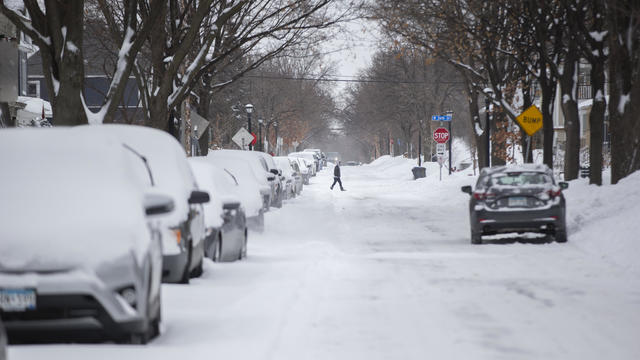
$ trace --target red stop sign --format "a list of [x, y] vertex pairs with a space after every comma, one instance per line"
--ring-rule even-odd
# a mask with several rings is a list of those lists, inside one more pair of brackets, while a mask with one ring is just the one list
[[446, 128], [440, 127], [433, 132], [433, 139], [438, 143], [446, 143], [449, 139], [450, 135], [449, 131]]

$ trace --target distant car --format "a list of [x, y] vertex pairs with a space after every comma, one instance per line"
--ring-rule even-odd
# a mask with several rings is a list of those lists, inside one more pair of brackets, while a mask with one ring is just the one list
[[327, 162], [337, 163], [337, 162], [342, 160], [342, 159], [340, 155], [338, 152], [327, 152], [326, 155]]
[[158, 334], [161, 315], [162, 241], [157, 217], [172, 211], [175, 203], [170, 196], [147, 186], [153, 182], [143, 158], [131, 151], [116, 138], [97, 133], [83, 133], [67, 128], [45, 129], [10, 129], [0, 131], [0, 152], [12, 156], [0, 156], [0, 166], [4, 174], [0, 178], [0, 292], [0, 315], [10, 337], [30, 341], [56, 338], [66, 333], [98, 336], [124, 342], [145, 343]]
[[345, 164], [345, 166], [357, 166], [362, 165], [359, 162], [355, 161], [347, 161]]
[[287, 199], [294, 198], [299, 192], [299, 188], [301, 189], [303, 181], [301, 175], [295, 171], [292, 164], [292, 160], [287, 157], [275, 157], [274, 159], [277, 165], [281, 171], [285, 179], [285, 198]]
[[258, 183], [262, 185], [260, 190], [265, 204], [265, 211], [268, 211], [271, 206], [277, 201], [277, 196], [278, 188], [276, 184], [276, 178], [278, 175], [271, 172], [265, 159], [254, 151], [232, 150], [214, 150], [209, 152], [207, 156], [210, 158], [218, 158], [237, 159], [246, 161], [250, 166], [255, 177]]
[[268, 171], [276, 176], [275, 180], [273, 182], [276, 186], [275, 196], [272, 201], [272, 205], [277, 208], [281, 208], [285, 197], [285, 181], [283, 176], [275, 162], [273, 157], [269, 154], [263, 152], [257, 151], [252, 152], [252, 153], [264, 159], [268, 167]]
[[108, 133], [114, 135], [130, 148], [144, 157], [149, 166], [155, 182], [155, 186], [171, 195], [175, 202], [175, 211], [159, 218], [163, 225], [168, 228], [173, 235], [173, 239], [167, 239], [163, 245], [163, 281], [170, 283], [189, 283], [190, 278], [199, 276], [203, 273], [204, 243], [205, 237], [204, 212], [202, 204], [209, 201], [209, 195], [199, 189], [188, 163], [184, 149], [174, 137], [163, 131], [143, 126], [110, 124], [97, 126], [92, 125], [79, 127], [84, 132]]
[[204, 157], [190, 157], [189, 162], [199, 186], [210, 194], [211, 201], [204, 206], [207, 235], [205, 242], [205, 255], [215, 261], [231, 261], [243, 259], [247, 253], [247, 230], [245, 212], [240, 199], [237, 195], [238, 185], [232, 175], [224, 170], [216, 167]]
[[302, 176], [304, 186], [305, 185], [309, 185], [309, 180], [311, 176], [311, 165], [307, 163], [305, 159], [297, 157], [289, 157], [289, 159], [290, 159], [296, 163], [299, 168], [300, 172]]
[[245, 211], [247, 227], [252, 230], [260, 232], [264, 230], [264, 214], [268, 208], [268, 203], [264, 201], [264, 195], [266, 190], [267, 194], [270, 190], [257, 180], [252, 168], [248, 161], [231, 157], [217, 156], [207, 156], [206, 159], [215, 166], [228, 172], [234, 179], [238, 186], [238, 190], [235, 194], [240, 200]]
[[319, 166], [318, 170], [321, 170], [326, 164], [326, 160], [324, 156], [324, 155], [320, 149], [304, 149], [303, 152], [311, 152], [316, 154], [319, 161]]
[[291, 153], [287, 156], [290, 157], [297, 157], [305, 159], [308, 163], [312, 165], [311, 168], [311, 176], [316, 176], [316, 174], [319, 168], [319, 161], [316, 154], [312, 152], [294, 152], [296, 153]]
[[564, 182], [556, 183], [551, 170], [545, 165], [524, 164], [516, 166], [502, 166], [482, 169], [476, 184], [476, 188], [472, 191], [471, 186], [463, 186], [462, 191], [471, 195], [469, 204], [471, 235], [471, 243], [479, 245], [482, 241], [482, 236], [503, 233], [519, 233], [530, 232], [543, 233], [557, 242], [567, 242], [565, 207], [565, 199], [561, 190], [568, 188], [568, 183]]

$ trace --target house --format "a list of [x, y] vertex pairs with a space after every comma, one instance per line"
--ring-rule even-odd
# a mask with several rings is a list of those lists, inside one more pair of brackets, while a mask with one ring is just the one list
[[[580, 122], [580, 138], [581, 148], [588, 148], [590, 144], [590, 127], [589, 118], [592, 106], [592, 91], [590, 75], [591, 65], [583, 60], [579, 64], [577, 93], [579, 118]], [[553, 116], [554, 130], [554, 147], [564, 149], [564, 144], [566, 140], [564, 125], [564, 115], [562, 111], [562, 95], [560, 89], [560, 84], [557, 85]], [[604, 133], [604, 151], [608, 153], [610, 141], [610, 136], [608, 108], [605, 111], [605, 117], [603, 133]], [[605, 82], [605, 98], [608, 104], [609, 96], [609, 89], [608, 82]]]

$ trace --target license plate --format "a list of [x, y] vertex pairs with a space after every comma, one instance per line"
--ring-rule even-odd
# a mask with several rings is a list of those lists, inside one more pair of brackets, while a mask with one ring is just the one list
[[34, 289], [4, 289], [0, 289], [0, 310], [7, 312], [13, 312], [31, 310], [36, 310], [36, 293]]
[[527, 198], [525, 197], [509, 197], [508, 200], [508, 206], [511, 207], [525, 207], [528, 205]]

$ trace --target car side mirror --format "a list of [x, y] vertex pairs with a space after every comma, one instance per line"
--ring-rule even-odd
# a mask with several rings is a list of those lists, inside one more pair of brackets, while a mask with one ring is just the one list
[[242, 203], [235, 201], [231, 201], [233, 202], [225, 202], [223, 205], [223, 210], [235, 210], [239, 208], [241, 204]]
[[461, 187], [461, 191], [470, 195], [472, 194], [472, 187], [469, 185], [465, 186], [463, 186]]
[[145, 212], [147, 216], [165, 214], [169, 213], [174, 210], [175, 205], [173, 200], [171, 196], [160, 194], [154, 193], [144, 194], [144, 204]]
[[559, 185], [561, 189], [567, 189], [569, 187], [569, 183], [567, 182], [559, 182]]
[[203, 191], [195, 190], [193, 191], [192, 191], [188, 200], [189, 205], [190, 204], [199, 204], [206, 203], [210, 201], [210, 197], [208, 193]]
[[271, 169], [269, 170], [270, 172], [271, 173], [275, 175], [279, 175], [279, 173], [278, 169]]

